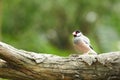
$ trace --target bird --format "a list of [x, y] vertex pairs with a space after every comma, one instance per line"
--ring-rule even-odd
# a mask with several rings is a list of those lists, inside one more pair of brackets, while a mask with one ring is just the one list
[[81, 31], [77, 30], [72, 33], [73, 35], [73, 43], [76, 50], [82, 53], [87, 55], [92, 54], [92, 55], [96, 55], [98, 54], [94, 51], [92, 46], [91, 46], [89, 38], [83, 35]]

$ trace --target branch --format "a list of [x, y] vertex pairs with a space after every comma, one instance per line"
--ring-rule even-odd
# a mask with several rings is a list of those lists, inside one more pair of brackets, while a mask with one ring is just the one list
[[49, 54], [39, 54], [22, 50], [17, 49], [9, 45], [2, 42], [0, 42], [0, 77], [15, 80], [114, 80], [119, 80], [120, 78], [120, 52], [113, 52], [97, 55], [81, 55], [78, 57], [61, 57]]

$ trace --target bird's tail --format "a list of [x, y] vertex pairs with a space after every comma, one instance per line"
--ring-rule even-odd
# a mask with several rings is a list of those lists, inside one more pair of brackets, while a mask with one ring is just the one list
[[93, 50], [91, 49], [89, 53], [93, 55], [97, 55], [97, 53]]

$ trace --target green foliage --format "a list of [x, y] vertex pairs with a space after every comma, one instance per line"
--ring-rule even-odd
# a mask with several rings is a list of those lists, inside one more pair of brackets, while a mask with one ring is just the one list
[[6, 79], [0, 78], [0, 80], [9, 80], [7, 79]]
[[111, 51], [120, 50], [120, 43], [119, 39], [120, 29], [120, 22], [119, 24], [120, 18], [120, 14], [119, 16], [120, 11], [119, 9], [120, 1], [118, 0], [103, 0], [99, 1], [95, 0], [92, 1], [88, 0], [4, 0], [3, 2], [3, 6], [2, 27], [2, 41], [3, 41], [12, 45], [18, 48], [19, 48], [31, 51], [54, 54], [64, 56], [66, 56], [72, 53], [75, 53], [72, 43], [72, 36], [71, 34], [74, 30], [79, 29], [87, 36], [89, 37], [94, 48], [98, 53]]

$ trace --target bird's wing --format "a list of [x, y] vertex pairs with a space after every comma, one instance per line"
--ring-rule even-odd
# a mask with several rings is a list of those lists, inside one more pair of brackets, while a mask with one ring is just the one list
[[93, 48], [90, 43], [90, 41], [87, 37], [83, 35], [82, 39], [87, 45], [88, 43], [88, 45], [92, 50]]
[[91, 47], [90, 41], [87, 37], [83, 35], [83, 41], [87, 44], [88, 44], [91, 49], [93, 49], [92, 45]]
[[85, 43], [90, 45], [90, 41], [87, 37], [83, 35], [82, 38], [82, 39]]

